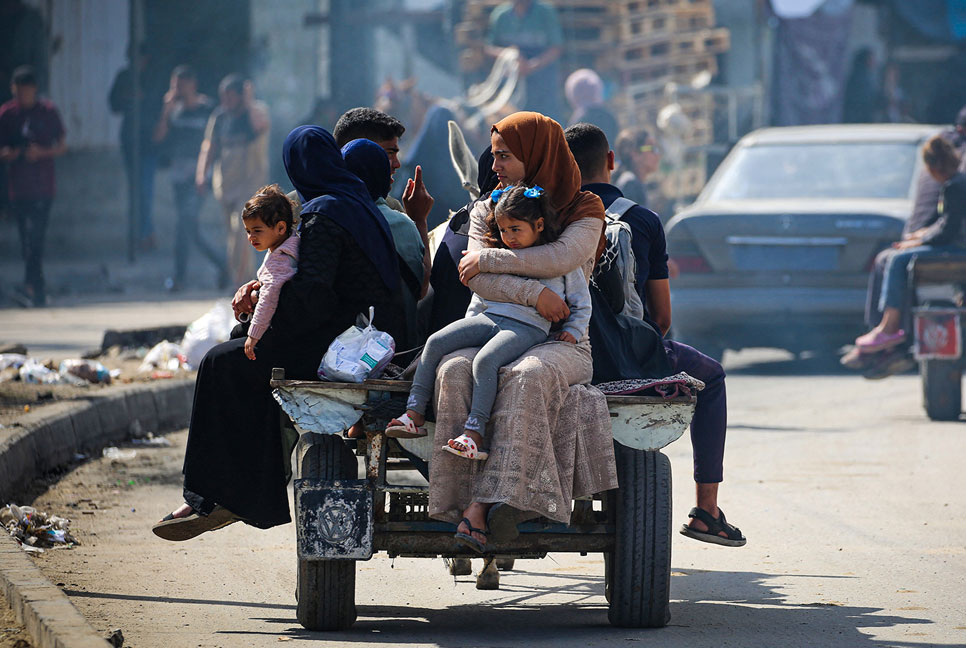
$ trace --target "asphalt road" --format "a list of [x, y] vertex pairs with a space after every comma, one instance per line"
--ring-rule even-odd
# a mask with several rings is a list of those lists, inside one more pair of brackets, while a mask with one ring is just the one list
[[[750, 540], [744, 549], [721, 548], [674, 535], [671, 624], [660, 630], [627, 630], [608, 627], [600, 556], [552, 555], [541, 561], [517, 561], [517, 570], [503, 574], [500, 591], [476, 591], [473, 577], [448, 577], [441, 561], [378, 557], [357, 567], [358, 622], [347, 633], [321, 634], [304, 631], [295, 620], [294, 525], [263, 531], [236, 525], [182, 544], [168, 544], [150, 535], [149, 526], [179, 502], [183, 432], [171, 436], [174, 447], [139, 451], [135, 460], [115, 464], [100, 460], [83, 465], [37, 499], [40, 506], [72, 515], [82, 547], [46, 553], [39, 563], [99, 631], [121, 627], [130, 645], [139, 647], [273, 646], [281, 642], [319, 646], [626, 646], [631, 642], [672, 647], [730, 646], [759, 647], [966, 646], [966, 518], [962, 514], [961, 494], [966, 491], [966, 427], [961, 423], [930, 423], [922, 414], [917, 377], [909, 375], [873, 383], [841, 372], [831, 360], [793, 361], [776, 352], [756, 351], [728, 356], [730, 421], [721, 505]], [[686, 437], [668, 447], [674, 473], [674, 519], [680, 525], [693, 503], [690, 445]]]

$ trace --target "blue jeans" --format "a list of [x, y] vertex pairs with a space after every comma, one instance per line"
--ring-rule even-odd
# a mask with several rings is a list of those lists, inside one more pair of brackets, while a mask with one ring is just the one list
[[425, 345], [415, 374], [407, 408], [423, 414], [433, 393], [437, 367], [445, 355], [463, 348], [482, 346], [472, 362], [473, 391], [470, 411], [464, 427], [485, 437], [485, 430], [497, 393], [499, 369], [521, 356], [526, 350], [547, 340], [547, 333], [537, 327], [504, 317], [481, 314], [455, 321], [429, 337]]
[[203, 237], [199, 229], [199, 215], [203, 198], [197, 191], [193, 180], [173, 183], [175, 208], [177, 213], [175, 243], [175, 264], [174, 279], [176, 284], [180, 285], [184, 283], [190, 249], [195, 245], [202, 253], [219, 271], [219, 285], [227, 283], [227, 265], [224, 252], [218, 250]]
[[895, 251], [888, 259], [885, 270], [881, 295], [879, 303], [879, 310], [883, 311], [887, 308], [903, 309], [907, 303], [908, 266], [913, 257], [924, 258], [938, 257], [951, 253], [957, 253], [961, 256], [966, 256], [966, 249], [950, 246], [926, 246], [918, 247]]

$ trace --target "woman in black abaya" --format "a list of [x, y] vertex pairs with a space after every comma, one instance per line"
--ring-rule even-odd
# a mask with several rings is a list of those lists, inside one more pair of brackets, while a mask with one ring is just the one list
[[370, 197], [365, 185], [346, 169], [340, 150], [331, 135], [321, 127], [301, 126], [290, 133], [283, 146], [285, 168], [302, 201], [300, 256], [296, 274], [282, 289], [271, 326], [257, 344], [255, 361], [244, 357], [244, 337], [215, 346], [204, 358], [198, 372], [183, 472], [185, 504], [152, 527], [156, 535], [169, 540], [184, 540], [240, 520], [262, 529], [290, 522], [279, 420], [280, 415], [269, 386], [272, 367], [284, 367], [288, 378], [313, 379], [323, 354], [333, 339], [356, 321], [357, 315], [375, 306], [375, 326], [400, 339], [406, 334], [399, 297], [400, 281], [397, 257], [389, 227]]

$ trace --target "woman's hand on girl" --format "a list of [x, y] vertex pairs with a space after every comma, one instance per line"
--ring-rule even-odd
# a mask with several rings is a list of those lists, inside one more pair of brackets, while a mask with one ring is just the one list
[[535, 307], [541, 316], [551, 322], [561, 321], [567, 319], [570, 315], [570, 310], [566, 303], [562, 298], [549, 288], [545, 287], [541, 292]]
[[554, 335], [554, 339], [558, 341], [568, 342], [572, 344], [576, 344], [577, 340], [573, 335], [568, 332], [564, 331], [559, 331]]
[[479, 266], [480, 253], [479, 249], [474, 251], [464, 251], [463, 254], [464, 255], [459, 264], [459, 277], [461, 282], [465, 285], [474, 277], [480, 273], [480, 264]]

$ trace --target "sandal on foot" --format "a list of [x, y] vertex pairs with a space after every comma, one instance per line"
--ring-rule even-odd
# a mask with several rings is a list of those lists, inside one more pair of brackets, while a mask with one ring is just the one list
[[902, 343], [906, 339], [906, 334], [903, 329], [891, 334], [883, 331], [871, 331], [855, 339], [856, 347], [863, 353], [871, 353], [894, 347]]
[[487, 538], [488, 531], [473, 527], [469, 519], [465, 517], [460, 522], [465, 523], [469, 530], [469, 534], [457, 531], [453, 536], [457, 541], [466, 546], [481, 554], [485, 553], [486, 549], [486, 545], [473, 537], [471, 533], [478, 533]]
[[[448, 443], [442, 447], [443, 450], [460, 457], [469, 459], [482, 461], [488, 459], [488, 453], [484, 451], [480, 451], [475, 441], [466, 434], [463, 434], [454, 439], [450, 439]], [[454, 442], [461, 444], [465, 447], [465, 450], [459, 450], [453, 447], [449, 444]]]
[[398, 425], [393, 425], [391, 420], [385, 431], [386, 437], [397, 438], [418, 438], [427, 436], [427, 430], [425, 426], [417, 426], [408, 414], [409, 413], [405, 413], [392, 421], [398, 421]]
[[517, 511], [508, 505], [503, 503], [496, 503], [489, 510], [487, 516], [487, 525], [490, 534], [493, 540], [499, 542], [505, 542], [515, 540], [519, 535], [519, 531], [517, 525]]
[[[689, 518], [695, 518], [701, 521], [708, 527], [708, 531], [700, 531], [686, 524], [681, 527], [680, 534], [700, 541], [733, 547], [738, 547], [746, 545], [746, 539], [738, 528], [727, 522], [723, 511], [719, 507], [719, 517], [715, 518], [699, 507], [693, 507], [688, 515]], [[727, 537], [719, 536], [719, 532], [725, 532]]]
[[220, 529], [242, 519], [229, 510], [216, 505], [210, 514], [205, 516], [194, 510], [186, 516], [176, 518], [171, 513], [152, 527], [153, 533], [163, 539], [171, 541], [184, 541], [195, 537], [205, 532]]

